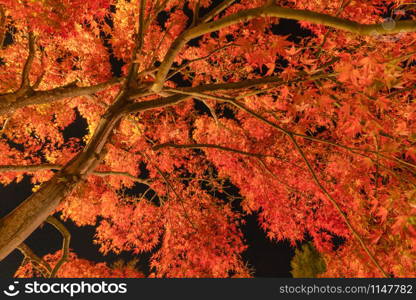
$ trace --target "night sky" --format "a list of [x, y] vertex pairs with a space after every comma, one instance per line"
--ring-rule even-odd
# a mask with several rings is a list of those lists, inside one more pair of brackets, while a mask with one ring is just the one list
[[[270, 241], [263, 230], [259, 228], [257, 221], [257, 215], [246, 216], [246, 224], [242, 227], [248, 248], [243, 254], [245, 261], [255, 270], [254, 277], [290, 277], [290, 261], [294, 254], [294, 248], [290, 246], [288, 242], [275, 243]], [[63, 222], [72, 234], [70, 246], [79, 257], [94, 261], [111, 263], [121, 258], [126, 261], [138, 257], [126, 252], [116, 256], [111, 254], [104, 256], [98, 251], [98, 246], [92, 242], [95, 231], [93, 226], [76, 227], [72, 221]], [[37, 230], [25, 241], [37, 255], [42, 256], [49, 253], [53, 253], [61, 248], [61, 235], [51, 225], [47, 224]], [[14, 183], [4, 187], [0, 185], [0, 217], [3, 217], [31, 194], [30, 177], [26, 177], [19, 184]], [[300, 28], [297, 22], [288, 20], [280, 20], [279, 25], [273, 25], [272, 30], [274, 34], [283, 35], [290, 35], [289, 40], [298, 41], [300, 37], [308, 36], [309, 32]], [[11, 278], [24, 257], [16, 250], [0, 263], [0, 278]], [[79, 114], [77, 120], [63, 131], [65, 139], [72, 137], [81, 137], [86, 134], [87, 123]], [[137, 268], [145, 273], [149, 272], [147, 263], [151, 253], [140, 255]], [[110, 59], [114, 76], [120, 76], [123, 63], [112, 56]], [[178, 76], [175, 80], [179, 85], [189, 85]], [[166, 16], [161, 15], [159, 21], [163, 22]], [[111, 46], [105, 43], [111, 53]], [[196, 109], [199, 109], [196, 102]]]

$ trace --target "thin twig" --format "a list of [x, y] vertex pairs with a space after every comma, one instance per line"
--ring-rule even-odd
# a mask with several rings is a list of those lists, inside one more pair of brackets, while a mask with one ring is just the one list
[[249, 156], [254, 157], [258, 159], [265, 158], [273, 158], [284, 162], [292, 165], [302, 170], [306, 170], [304, 168], [296, 164], [291, 162], [284, 158], [277, 155], [266, 154], [260, 153], [253, 153], [227, 147], [214, 144], [183, 144], [163, 143], [165, 144], [160, 144], [153, 147], [152, 148], [155, 152], [163, 148], [167, 148], [188, 149], [201, 149], [208, 148], [240, 154], [245, 156]]
[[240, 150], [222, 146], [213, 144], [183, 144], [163, 143], [165, 144], [160, 144], [153, 147], [151, 148], [155, 151], [157, 151], [163, 148], [168, 148], [189, 149], [195, 149], [210, 148], [231, 152], [241, 154], [246, 156], [261, 157], [271, 157], [275, 158], [275, 156], [271, 155], [257, 153], [253, 153]]
[[[352, 1], [353, 0], [346, 0], [348, 1], [343, 0], [343, 1], [341, 4], [341, 5], [335, 15], [337, 18], [345, 9]], [[330, 30], [329, 28], [328, 30], [325, 34], [323, 38], [323, 40], [321, 44], [317, 47], [318, 50], [317, 55], [319, 56], [321, 54], [323, 47], [325, 44], [327, 40]]]
[[[163, 179], [167, 185], [172, 191], [175, 195], [178, 200], [183, 210], [185, 219], [189, 222], [193, 229], [197, 231], [198, 229], [193, 223], [190, 218], [188, 214], [184, 205], [184, 199], [180, 196], [176, 190], [172, 185], [166, 176], [162, 171], [156, 164], [152, 163], [155, 168], [159, 174]], [[139, 152], [139, 154], [140, 154], [146, 158], [149, 162], [151, 162], [150, 158], [145, 153]]]
[[195, 62], [208, 59], [210, 57], [214, 54], [231, 46], [239, 46], [235, 44], [227, 44], [210, 52], [210, 53], [202, 57], [191, 60], [187, 62], [183, 65], [176, 69], [175, 71], [168, 75], [167, 76], [166, 80], [168, 80], [178, 73], [185, 69], [186, 67]]
[[199, 99], [209, 110], [217, 125], [218, 126], [222, 126], [226, 127], [219, 121], [219, 119], [214, 109], [208, 104], [206, 100], [201, 98], [202, 99]]
[[200, 19], [200, 22], [203, 23], [209, 22], [211, 19], [218, 15], [223, 11], [233, 4], [236, 1], [234, 0], [225, 0], [214, 8], [213, 10]]

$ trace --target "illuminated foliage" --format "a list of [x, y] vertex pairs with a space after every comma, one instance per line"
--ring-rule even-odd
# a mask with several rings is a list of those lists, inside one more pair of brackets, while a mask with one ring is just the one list
[[[309, 235], [317, 251], [324, 257], [327, 268], [323, 276], [339, 277], [416, 276], [416, 106], [414, 101], [416, 73], [415, 7], [398, 0], [344, 1], [339, 0], [289, 1], [245, 0], [238, 1], [120, 0], [52, 0], [32, 1], [0, 0], [0, 171], [0, 184], [7, 185], [30, 175], [33, 185], [33, 195], [0, 221], [0, 260], [18, 247], [49, 215], [59, 212], [64, 219], [72, 219], [78, 226], [91, 225], [96, 227], [95, 241], [103, 253], [129, 251], [135, 254], [150, 252], [151, 277], [247, 277], [252, 275], [241, 255], [247, 247], [241, 230], [246, 214], [258, 213], [260, 225], [272, 241], [288, 240], [294, 245]], [[88, 262], [71, 254], [58, 271], [57, 276], [137, 276]], [[64, 130], [82, 118], [87, 122], [88, 132], [83, 138], [67, 138]], [[288, 32], [284, 19], [292, 19], [293, 33]], [[334, 251], [334, 237], [346, 240]], [[17, 274], [31, 276], [30, 269], [20, 269]], [[230, 193], [226, 186], [231, 183], [239, 193]], [[56, 254], [43, 258], [52, 264]], [[86, 272], [75, 268], [86, 265]]]

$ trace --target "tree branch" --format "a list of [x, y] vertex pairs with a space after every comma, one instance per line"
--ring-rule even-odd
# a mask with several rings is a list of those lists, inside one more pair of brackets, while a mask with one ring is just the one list
[[19, 95], [16, 93], [0, 94], [0, 116], [16, 110], [17, 109], [31, 105], [33, 105], [49, 103], [63, 99], [68, 98], [84, 96], [99, 92], [109, 87], [119, 83], [124, 79], [122, 78], [114, 78], [106, 82], [91, 86], [85, 87], [80, 87], [71, 85], [43, 91], [34, 91], [29, 95]]
[[[339, 75], [335, 72], [331, 73], [316, 72], [318, 73], [311, 75], [304, 72], [300, 71], [297, 78], [292, 80], [285, 81], [279, 76], [270, 76], [259, 78], [243, 80], [237, 82], [225, 83], [204, 84], [199, 86], [193, 87], [177, 87], [175, 90], [183, 94], [191, 95], [192, 92], [198, 93], [202, 92], [211, 91], [219, 91], [244, 89], [251, 88], [274, 83], [273, 87], [277, 87], [284, 84], [291, 84], [309, 80], [313, 81], [316, 80], [331, 78]], [[142, 95], [142, 90], [132, 90], [129, 95], [129, 99], [134, 99], [138, 97], [138, 95]], [[329, 65], [338, 60], [336, 59], [330, 62], [329, 62], [322, 67], [324, 68]], [[170, 89], [166, 88], [162, 90], [167, 93]], [[179, 94], [176, 91], [175, 94]]]
[[[60, 170], [64, 167], [62, 165], [52, 164], [41, 164], [37, 165], [0, 165], [0, 173], [3, 172], [33, 172], [45, 170]], [[98, 177], [116, 176], [122, 176], [127, 177], [131, 179], [136, 182], [148, 185], [151, 183], [147, 181], [139, 178], [127, 172], [111, 171], [99, 171], [95, 170], [90, 173]]]
[[381, 151], [376, 151], [369, 149], [364, 149], [351, 147], [333, 142], [326, 140], [321, 139], [310, 136], [305, 135], [291, 132], [293, 136], [301, 137], [305, 139], [313, 141], [330, 145], [344, 149], [356, 154], [361, 155], [363, 155], [357, 152], [365, 152], [375, 154], [378, 156], [391, 161], [394, 161], [405, 166], [410, 167], [416, 169], [416, 165], [413, 164], [396, 157], [392, 157], [382, 154]]
[[[312, 81], [322, 79], [330, 78], [338, 76], [338, 73], [329, 73], [325, 74], [323, 73], [319, 73], [314, 75], [310, 75], [304, 74], [295, 79], [287, 81], [283, 80], [280, 76], [272, 76], [260, 78], [238, 81], [240, 82], [225, 83], [213, 84], [209, 84], [193, 87], [177, 88], [176, 90], [187, 92], [202, 92], [209, 91], [230, 90], [250, 88], [268, 84], [272, 83], [276, 84], [272, 86], [276, 87], [285, 84], [291, 84], [303, 81], [310, 80]], [[170, 89], [164, 89], [164, 91], [168, 91]]]
[[44, 170], [58, 170], [62, 169], [62, 165], [50, 164], [39, 164], [37, 165], [0, 165], [0, 172], [34, 172]]
[[4, 8], [1, 4], [0, 7], [0, 51], [3, 47], [6, 34], [6, 23], [7, 19]]
[[46, 220], [49, 224], [53, 225], [61, 234], [63, 238], [62, 247], [62, 253], [61, 257], [54, 267], [52, 271], [51, 270], [49, 278], [54, 278], [62, 265], [68, 260], [69, 252], [69, 247], [71, 238], [71, 234], [70, 233], [67, 229], [59, 220], [52, 216], [49, 216]]
[[132, 103], [125, 107], [124, 112], [129, 113], [142, 112], [150, 109], [161, 108], [174, 105], [181, 102], [191, 98], [193, 98], [188, 95], [173, 95], [165, 98], [163, 97], [158, 99]]
[[35, 254], [30, 248], [27, 244], [23, 243], [16, 248], [22, 253], [25, 258], [26, 259], [30, 260], [35, 268], [45, 277], [49, 277], [52, 271], [52, 269], [50, 265], [44, 260]]
[[[335, 17], [338, 17], [351, 2], [353, 0], [343, 0], [340, 6], [335, 15]], [[322, 49], [326, 42], [328, 38], [330, 31], [327, 31], [323, 37], [322, 43], [317, 47], [317, 51], [318, 57], [322, 51]]]
[[215, 21], [208, 23], [203, 23], [197, 26], [192, 27], [181, 34], [172, 44], [159, 68], [156, 79], [151, 88], [156, 93], [161, 91], [167, 75], [172, 65], [175, 58], [187, 42], [204, 34], [213, 32], [243, 21], [248, 21], [254, 18], [261, 17], [274, 17], [290, 19], [300, 21], [307, 21], [316, 24], [323, 25], [334, 28], [361, 35], [384, 34], [394, 34], [404, 32], [412, 32], [416, 31], [416, 21], [397, 21], [394, 28], [388, 28], [382, 24], [362, 24], [352, 21], [324, 14], [311, 11], [280, 7], [275, 5], [269, 6], [267, 5], [262, 7], [252, 9], [244, 10]]
[[189, 61], [184, 64], [175, 70], [170, 74], [167, 75], [167, 80], [168, 80], [178, 73], [185, 69], [186, 67], [195, 62], [207, 59], [213, 55], [214, 54], [218, 52], [231, 46], [237, 46], [234, 44], [228, 44], [224, 46], [223, 46], [212, 51], [208, 54], [202, 57], [197, 58]]
[[140, 51], [143, 45], [145, 28], [145, 16], [146, 0], [140, 0], [139, 19], [138, 39], [137, 43]]
[[26, 62], [25, 62], [22, 74], [22, 80], [20, 90], [24, 92], [26, 92], [26, 90], [30, 88], [30, 83], [29, 76], [30, 72], [35, 56], [36, 51], [35, 46], [35, 40], [36, 40], [33, 32], [31, 31], [30, 30], [28, 37], [28, 45], [29, 53]]
[[152, 147], [152, 150], [157, 151], [164, 148], [190, 149], [197, 149], [210, 148], [240, 154], [245, 156], [249, 156], [254, 157], [258, 159], [265, 158], [273, 158], [284, 162], [292, 165], [300, 169], [305, 170], [305, 169], [298, 165], [289, 161], [286, 159], [277, 155], [257, 153], [248, 152], [244, 151], [223, 146], [212, 144], [183, 144], [163, 143], [165, 144], [160, 144]]
[[199, 22], [199, 18], [200, 4], [200, 0], [197, 0], [195, 3], [195, 5], [193, 11], [193, 17], [192, 21], [191, 26], [192, 27], [198, 24]]
[[200, 22], [203, 23], [209, 22], [211, 19], [218, 15], [223, 11], [233, 4], [236, 1], [234, 0], [224, 0], [223, 2], [218, 5], [211, 11], [203, 17], [201, 18]]
[[262, 159], [258, 158], [258, 161], [262, 167], [266, 170], [266, 172], [281, 184], [285, 186], [288, 190], [294, 193], [296, 193], [304, 197], [310, 197], [310, 196], [299, 190], [295, 187], [289, 184], [283, 180], [279, 178], [276, 174], [273, 173], [270, 169], [265, 163]]
[[157, 151], [163, 148], [167, 148], [188, 149], [196, 149], [209, 148], [221, 150], [235, 153], [247, 156], [250, 156], [259, 158], [266, 157], [270, 157], [275, 158], [276, 156], [264, 154], [247, 152], [236, 149], [231, 148], [213, 144], [183, 144], [163, 143], [165, 144], [160, 144], [153, 147], [151, 148], [155, 151]]
[[123, 176], [128, 178], [134, 181], [135, 182], [141, 183], [146, 185], [150, 185], [151, 183], [150, 181], [143, 179], [141, 179], [127, 172], [109, 171], [93, 171], [92, 174], [96, 176], [104, 177], [111, 176]]

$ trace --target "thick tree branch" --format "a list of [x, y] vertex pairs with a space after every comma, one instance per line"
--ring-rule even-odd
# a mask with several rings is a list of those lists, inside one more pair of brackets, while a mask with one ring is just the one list
[[1, 4], [0, 7], [0, 51], [3, 47], [6, 34], [6, 24], [7, 19], [5, 11], [3, 6]]
[[150, 181], [143, 179], [141, 179], [127, 172], [109, 171], [94, 171], [90, 174], [101, 177], [114, 176], [121, 176], [126, 177], [134, 181], [134, 182], [141, 183], [146, 185], [150, 185], [151, 183]]
[[[338, 73], [328, 73], [326, 74], [320, 73], [313, 75], [301, 74], [298, 78], [291, 80], [285, 81], [279, 76], [272, 76], [260, 78], [238, 81], [240, 82], [225, 83], [213, 84], [209, 84], [193, 87], [177, 88], [176, 90], [187, 92], [200, 92], [226, 90], [232, 90], [250, 88], [264, 85], [273, 83], [273, 87], [276, 87], [285, 84], [289, 85], [295, 83], [310, 80], [312, 81], [317, 80], [335, 77], [338, 76]], [[164, 89], [164, 91], [168, 91], [170, 89]]]
[[[0, 220], [0, 261], [4, 258], [27, 238], [54, 210], [59, 203], [69, 195], [78, 184], [96, 168], [105, 153], [105, 146], [114, 129], [119, 123], [122, 118], [129, 113], [136, 112], [141, 112], [150, 109], [164, 107], [175, 104], [190, 98], [188, 95], [175, 95], [170, 97], [133, 103], [130, 102], [131, 97], [130, 89], [135, 88], [137, 63], [132, 63], [129, 72], [119, 93], [112, 105], [107, 110], [99, 122], [91, 139], [83, 151], [79, 153], [58, 172], [54, 175], [52, 179], [42, 185], [39, 190], [24, 201], [10, 213]], [[84, 89], [80, 88], [73, 90], [61, 92], [61, 98], [63, 98], [62, 94], [71, 97], [93, 93], [90, 87]], [[37, 101], [30, 100], [31, 104], [45, 103], [45, 100], [40, 99]], [[139, 46], [137, 43], [131, 57], [135, 58]], [[48, 101], [56, 100], [60, 97], [53, 93]], [[149, 92], [144, 88], [141, 93], [134, 95], [140, 97]], [[12, 107], [8, 106], [4, 111], [10, 111]], [[100, 88], [106, 88], [101, 85]], [[88, 88], [88, 92], [84, 91]], [[80, 90], [84, 92], [80, 94]], [[2, 111], [0, 107], [0, 115]]]
[[[205, 84], [194, 87], [179, 87], [175, 89], [183, 94], [190, 94], [194, 92], [197, 93], [209, 91], [211, 92], [216, 91], [236, 90], [241, 89], [245, 89], [263, 86], [269, 84], [273, 84], [273, 87], [277, 87], [284, 84], [288, 85], [291, 84], [309, 80], [313, 81], [316, 80], [331, 78], [338, 76], [338, 73], [335, 72], [331, 73], [324, 73], [319, 71], [313, 75], [304, 73], [306, 72], [299, 71], [297, 79], [288, 80], [286, 81], [279, 76], [270, 76], [259, 78], [243, 80], [236, 82], [227, 83], [223, 83]], [[134, 99], [138, 97], [138, 95], [142, 95], [142, 90], [133, 90], [129, 95], [129, 99]], [[322, 66], [321, 70], [330, 65], [339, 59], [335, 59]], [[162, 91], [167, 92], [170, 90], [166, 88]]]
[[199, 0], [195, 3], [193, 11], [193, 17], [192, 21], [191, 26], [194, 26], [199, 23], [199, 18], [200, 4], [200, 0]]
[[161, 91], [167, 75], [172, 65], [175, 58], [187, 42], [204, 34], [213, 32], [237, 23], [259, 17], [274, 17], [283, 18], [301, 21], [307, 21], [316, 24], [323, 25], [334, 28], [361, 35], [384, 34], [394, 34], [404, 32], [412, 32], [416, 31], [416, 21], [397, 21], [393, 29], [383, 24], [362, 24], [352, 21], [324, 14], [311, 11], [280, 7], [273, 5], [240, 11], [234, 14], [209, 23], [203, 23], [197, 26], [192, 27], [181, 34], [172, 44], [159, 68], [155, 81], [151, 89], [157, 93]]
[[102, 91], [109, 87], [119, 83], [124, 79], [121, 78], [114, 78], [106, 82], [91, 86], [85, 87], [80, 87], [71, 85], [43, 91], [33, 91], [28, 94], [23, 95], [19, 95], [16, 93], [0, 94], [0, 115], [4, 115], [14, 111], [17, 109], [30, 105], [44, 104], [49, 103], [63, 99], [88, 95]]
[[35, 46], [35, 42], [36, 40], [33, 32], [31, 31], [30, 30], [28, 37], [28, 45], [29, 53], [26, 61], [23, 68], [22, 76], [22, 80], [20, 90], [24, 92], [26, 92], [26, 90], [30, 88], [30, 83], [29, 76], [30, 72], [35, 56], [36, 51]]
[[[54, 164], [40, 164], [38, 165], [0, 165], [0, 173], [3, 172], [33, 172], [45, 170], [60, 170], [65, 166]], [[131, 179], [136, 182], [141, 183], [148, 185], [151, 183], [147, 181], [139, 178], [127, 172], [113, 171], [99, 171], [95, 170], [90, 173], [98, 177], [116, 176], [123, 176]]]
[[37, 165], [0, 165], [0, 172], [33, 172], [45, 170], [58, 170], [62, 169], [62, 165], [50, 164], [39, 164]]
[[150, 109], [161, 108], [177, 104], [178, 103], [186, 100], [192, 98], [191, 96], [187, 95], [174, 95], [164, 98], [160, 98], [155, 100], [151, 100], [139, 102], [132, 103], [129, 105], [125, 107], [124, 112], [129, 113], [142, 112]]
[[140, 51], [143, 45], [145, 29], [145, 16], [146, 0], [140, 0], [139, 20], [139, 22], [138, 27], [139, 25], [138, 34], [138, 39], [137, 43]]

